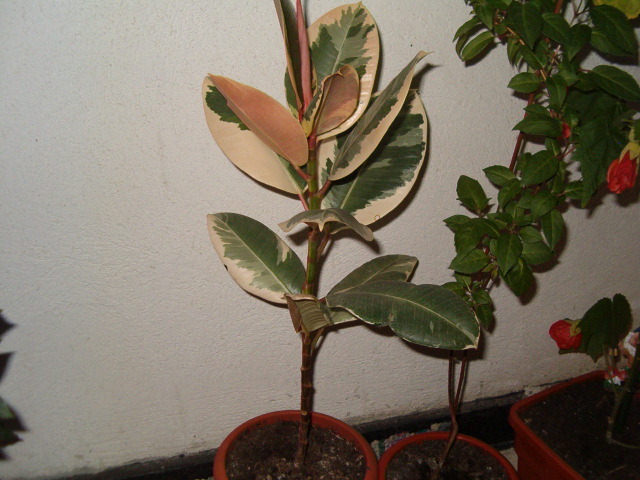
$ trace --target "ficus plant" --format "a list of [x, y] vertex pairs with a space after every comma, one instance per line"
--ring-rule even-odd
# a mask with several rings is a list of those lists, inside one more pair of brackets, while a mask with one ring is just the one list
[[491, 200], [478, 180], [462, 175], [457, 182], [457, 197], [472, 215], [458, 214], [444, 220], [453, 232], [456, 254], [449, 267], [455, 272], [455, 281], [445, 285], [470, 303], [484, 327], [493, 323], [493, 305], [489, 293], [495, 284], [503, 282], [519, 297], [525, 296], [534, 284], [534, 270], [540, 266], [550, 266], [556, 258], [565, 227], [563, 215], [571, 207], [591, 207], [594, 196], [605, 182], [613, 193], [620, 193], [634, 186], [637, 177], [640, 152], [640, 124], [637, 107], [640, 102], [640, 88], [635, 78], [615, 64], [637, 64], [638, 47], [634, 29], [628, 19], [640, 13], [638, 0], [466, 0], [471, 16], [455, 33], [456, 50], [463, 61], [480, 60], [487, 49], [503, 46], [508, 60], [517, 72], [507, 85], [525, 104], [522, 118], [512, 128], [518, 132], [511, 159], [502, 164], [488, 166], [482, 171], [498, 191]]
[[303, 262], [283, 238], [261, 222], [243, 214], [225, 212], [208, 215], [208, 229], [213, 246], [233, 279], [246, 291], [267, 302], [288, 308], [294, 331], [299, 335], [302, 349], [299, 438], [294, 464], [299, 467], [304, 461], [308, 440], [313, 385], [312, 376], [317, 343], [330, 326], [359, 321], [372, 325], [390, 327], [399, 337], [425, 346], [462, 351], [477, 346], [480, 326], [474, 313], [460, 297], [439, 285], [417, 285], [408, 281], [418, 261], [409, 255], [384, 255], [363, 263], [323, 294], [318, 279], [329, 242], [339, 239], [347, 229], [367, 241], [374, 240], [370, 225], [395, 210], [418, 181], [427, 146], [427, 116], [420, 97], [411, 85], [416, 67], [426, 54], [419, 51], [382, 91], [373, 93], [380, 51], [378, 28], [369, 11], [360, 2], [335, 8], [307, 27], [300, 0], [294, 6], [287, 0], [274, 0], [285, 47], [286, 67], [285, 82], [286, 106], [259, 90], [214, 73], [205, 78], [202, 89], [206, 121], [217, 144], [236, 167], [259, 183], [300, 202], [301, 212], [278, 224], [285, 233], [301, 226], [306, 229], [307, 256]]

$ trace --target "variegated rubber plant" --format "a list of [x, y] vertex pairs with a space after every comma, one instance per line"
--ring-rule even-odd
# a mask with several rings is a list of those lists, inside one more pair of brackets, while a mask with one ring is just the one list
[[213, 246], [233, 279], [245, 290], [266, 301], [288, 306], [294, 328], [302, 340], [300, 443], [295, 461], [297, 467], [303, 463], [307, 444], [312, 389], [312, 372], [315, 344], [329, 326], [354, 321], [389, 327], [400, 337], [428, 347], [461, 350], [478, 346], [479, 326], [476, 316], [461, 298], [441, 286], [409, 284], [408, 280], [418, 260], [408, 255], [384, 255], [359, 266], [329, 290], [325, 297], [319, 297], [318, 275], [325, 248], [338, 230], [350, 229], [369, 242], [374, 239], [369, 225], [395, 210], [416, 183], [426, 154], [427, 119], [423, 103], [411, 84], [416, 65], [426, 54], [419, 51], [380, 93], [373, 94], [380, 49], [378, 30], [372, 15], [360, 2], [331, 10], [307, 28], [300, 0], [294, 6], [287, 0], [274, 0], [285, 46], [287, 64], [285, 85], [288, 108], [259, 90], [219, 75], [209, 74], [203, 82], [204, 109], [209, 129], [221, 149], [238, 168], [260, 183], [300, 200], [302, 211], [279, 225], [286, 233], [303, 223], [307, 230], [307, 258], [305, 264], [279, 235], [258, 221], [237, 213], [208, 214], [208, 229]]

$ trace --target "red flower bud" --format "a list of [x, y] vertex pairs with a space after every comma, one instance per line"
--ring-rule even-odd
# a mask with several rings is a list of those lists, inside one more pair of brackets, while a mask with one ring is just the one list
[[618, 194], [634, 186], [638, 175], [638, 158], [631, 159], [629, 150], [621, 159], [614, 160], [609, 167], [607, 174], [607, 181], [609, 190], [614, 193]]
[[580, 333], [572, 334], [571, 329], [575, 322], [573, 322], [566, 320], [560, 320], [550, 325], [549, 334], [555, 341], [559, 349], [566, 350], [574, 350], [579, 347], [582, 339], [582, 334]]
[[562, 125], [562, 132], [561, 137], [565, 139], [568, 139], [571, 135], [571, 127], [565, 122], [563, 122]]

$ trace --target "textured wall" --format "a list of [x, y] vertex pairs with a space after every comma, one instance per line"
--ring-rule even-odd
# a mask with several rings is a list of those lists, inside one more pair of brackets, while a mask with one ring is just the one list
[[[213, 142], [203, 118], [199, 87], [206, 72], [219, 73], [253, 85], [282, 100], [283, 59], [279, 27], [270, 2], [229, 0], [25, 1], [0, 0], [0, 62], [4, 74], [0, 87], [0, 150], [1, 274], [0, 307], [13, 327], [0, 348], [12, 353], [0, 390], [24, 421], [23, 441], [7, 449], [8, 460], [0, 462], [0, 476], [5, 479], [39, 479], [216, 447], [235, 424], [264, 411], [297, 407], [298, 342], [286, 313], [245, 294], [227, 276], [210, 245], [205, 226], [205, 213], [228, 210], [250, 214], [271, 227], [298, 211], [297, 202], [259, 187], [229, 163]], [[432, 51], [419, 86], [431, 120], [430, 153], [426, 174], [416, 193], [398, 217], [375, 228], [379, 253], [408, 253], [421, 258], [415, 282], [442, 283], [450, 277], [446, 268], [453, 254], [452, 236], [441, 219], [460, 211], [453, 188], [460, 173], [479, 177], [482, 166], [507, 162], [516, 136], [510, 129], [521, 114], [522, 103], [505, 87], [513, 72], [496, 50], [481, 63], [467, 68], [456, 58], [451, 38], [468, 13], [461, 0], [370, 0], [365, 3], [378, 21], [383, 41], [382, 86], [420, 49]], [[636, 253], [640, 236], [638, 203], [617, 208], [617, 200], [607, 195], [593, 211], [571, 211], [567, 245], [556, 268], [539, 276], [538, 293], [524, 306], [505, 287], [497, 290], [498, 327], [483, 340], [481, 358], [471, 366], [466, 399], [498, 395], [570, 376], [592, 366], [586, 359], [559, 357], [545, 330], [559, 316], [580, 315], [595, 299], [621, 291], [627, 294], [637, 315], [640, 303]], [[356, 326], [327, 336], [317, 366], [316, 409], [355, 422], [442, 406], [445, 400], [445, 361], [371, 329]], [[327, 286], [378, 252], [357, 240], [345, 239], [333, 248], [323, 281]], [[310, 19], [342, 3], [337, 0], [309, 0]]]

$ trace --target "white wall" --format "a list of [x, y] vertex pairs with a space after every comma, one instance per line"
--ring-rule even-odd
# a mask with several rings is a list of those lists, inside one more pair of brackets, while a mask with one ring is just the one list
[[[215, 448], [234, 426], [251, 416], [271, 410], [297, 407], [298, 342], [285, 310], [271, 307], [245, 294], [228, 277], [209, 243], [204, 214], [227, 210], [250, 214], [272, 227], [298, 210], [297, 202], [261, 188], [234, 168], [213, 142], [203, 118], [199, 87], [206, 72], [223, 74], [282, 98], [283, 59], [279, 27], [270, 1], [204, 0], [84, 1], [0, 0], [1, 134], [0, 212], [1, 279], [0, 306], [13, 327], [0, 348], [13, 354], [0, 386], [0, 394], [13, 405], [25, 426], [21, 442], [5, 450], [9, 459], [0, 462], [0, 476], [5, 479], [36, 479], [99, 470], [129, 462]], [[449, 278], [448, 264], [453, 255], [452, 236], [441, 219], [462, 211], [455, 199], [455, 182], [460, 173], [480, 177], [480, 169], [493, 163], [507, 164], [516, 135], [510, 130], [521, 115], [522, 102], [510, 96], [506, 85], [513, 74], [500, 49], [476, 66], [465, 67], [455, 55], [451, 38], [468, 15], [462, 0], [368, 0], [366, 4], [379, 23], [384, 47], [382, 86], [420, 49], [434, 52], [427, 59], [433, 66], [422, 78], [420, 88], [432, 124], [429, 166], [415, 197], [398, 218], [375, 230], [381, 253], [409, 253], [421, 259], [415, 282], [443, 283]], [[593, 212], [573, 211], [568, 215], [568, 244], [555, 269], [540, 276], [536, 297], [524, 306], [504, 287], [497, 292], [498, 326], [483, 342], [483, 358], [472, 364], [466, 399], [488, 397], [571, 376], [593, 366], [576, 356], [559, 357], [546, 332], [550, 323], [563, 316], [579, 316], [595, 299], [621, 291], [628, 295], [637, 314], [640, 304], [637, 251], [640, 235], [638, 203], [619, 208], [609, 195]], [[358, 326], [327, 336], [317, 366], [316, 409], [355, 423], [444, 405], [445, 362], [372, 330]], [[327, 286], [376, 253], [366, 245], [347, 238], [333, 248], [323, 280]], [[341, 4], [340, 0], [308, 1], [310, 20]]]

